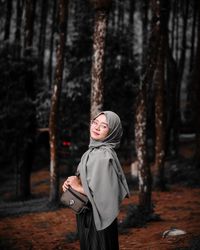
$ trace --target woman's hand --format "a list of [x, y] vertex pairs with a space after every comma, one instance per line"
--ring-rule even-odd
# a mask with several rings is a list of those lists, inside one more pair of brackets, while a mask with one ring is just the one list
[[71, 176], [67, 178], [65, 182], [64, 182], [62, 187], [63, 191], [67, 191], [65, 190], [69, 188], [69, 186], [70, 186], [77, 191], [84, 194], [84, 191], [82, 186], [81, 183], [80, 179], [76, 176]]

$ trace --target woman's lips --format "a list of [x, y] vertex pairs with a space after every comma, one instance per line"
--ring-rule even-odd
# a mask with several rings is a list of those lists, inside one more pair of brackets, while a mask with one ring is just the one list
[[94, 131], [92, 131], [93, 134], [97, 136], [101, 135], [100, 134]]

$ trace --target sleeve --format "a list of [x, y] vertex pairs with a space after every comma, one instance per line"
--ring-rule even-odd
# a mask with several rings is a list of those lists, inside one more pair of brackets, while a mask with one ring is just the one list
[[115, 164], [114, 160], [107, 152], [103, 150], [99, 150], [98, 152], [94, 152], [92, 159], [87, 166], [87, 177], [88, 185], [90, 189], [93, 196], [93, 200], [97, 208], [99, 213], [104, 219], [104, 220], [108, 220], [118, 215], [119, 209], [119, 202], [121, 199], [121, 195], [120, 191], [119, 180], [115, 170], [112, 164]]

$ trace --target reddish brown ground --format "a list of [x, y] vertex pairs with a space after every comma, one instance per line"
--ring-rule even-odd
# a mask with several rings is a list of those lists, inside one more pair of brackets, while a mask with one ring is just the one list
[[[148, 223], [144, 228], [131, 228], [127, 233], [119, 235], [120, 249], [133, 250], [131, 249], [158, 250], [176, 249], [178, 247], [184, 247], [188, 245], [191, 238], [200, 235], [200, 189], [196, 189], [173, 186], [169, 192], [153, 192], [153, 201], [155, 205], [155, 212], [161, 216], [161, 221]], [[13, 249], [27, 250], [28, 249], [40, 250], [45, 249], [51, 250], [56, 249], [67, 249], [71, 250], [79, 248], [78, 242], [68, 243], [66, 236], [69, 232], [75, 232], [76, 228], [75, 220], [75, 216], [70, 209], [65, 209], [63, 208], [56, 211], [33, 213], [23, 215], [16, 217], [10, 217], [2, 218], [0, 222], [0, 232], [1, 242], [11, 245]], [[187, 235], [172, 237], [162, 238], [162, 233], [166, 230], [170, 229], [172, 227], [178, 228], [186, 231]], [[47, 178], [48, 172], [43, 170], [36, 173], [34, 173], [32, 180], [39, 183], [39, 180]], [[130, 199], [126, 199], [123, 203], [124, 207], [131, 203], [137, 204], [137, 193], [133, 193]], [[43, 194], [47, 192], [47, 185], [41, 184], [35, 186], [33, 193], [38, 193], [38, 190], [43, 190]], [[124, 216], [124, 212], [120, 212], [119, 216], [120, 221]]]
[[[200, 189], [188, 188], [176, 185], [171, 187], [170, 192], [153, 192], [153, 201], [155, 205], [155, 212], [161, 216], [161, 221], [148, 223], [144, 228], [133, 228], [128, 230], [128, 232], [119, 235], [120, 249], [132, 250], [136, 249], [149, 250], [160, 250], [177, 249], [181, 247], [186, 247], [190, 244], [190, 240], [196, 236], [200, 236]], [[12, 216], [0, 219], [0, 248], [5, 250], [12, 249], [25, 250], [29, 249], [36, 250], [54, 250], [58, 249], [79, 250], [78, 242], [69, 243], [66, 236], [71, 232], [76, 232], [75, 216], [70, 209], [62, 209], [55, 211], [31, 213], [22, 215], [17, 217]], [[41, 170], [33, 174], [32, 178], [33, 190], [33, 194], [37, 195], [39, 194], [43, 196], [48, 194], [48, 183], [41, 182], [48, 179], [48, 170]], [[172, 227], [185, 230], [188, 234], [180, 236], [163, 238], [162, 233]], [[138, 199], [137, 192], [133, 192], [130, 199], [123, 200], [123, 208], [131, 203], [138, 204]], [[124, 215], [124, 208], [119, 215], [119, 220], [123, 219]], [[1, 248], [4, 244], [11, 247]]]

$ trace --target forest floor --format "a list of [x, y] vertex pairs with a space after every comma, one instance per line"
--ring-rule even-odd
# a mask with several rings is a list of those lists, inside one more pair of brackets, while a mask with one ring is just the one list
[[[61, 207], [52, 209], [47, 205], [49, 186], [49, 173], [47, 169], [42, 169], [32, 173], [32, 189], [33, 199], [25, 202], [0, 202], [0, 249], [5, 250], [26, 250], [30, 249], [35, 250], [79, 250], [79, 244], [76, 238], [76, 223], [75, 216], [70, 209]], [[179, 250], [195, 250], [200, 249], [200, 185], [186, 185], [188, 180], [183, 178], [185, 182], [174, 183], [170, 183], [168, 191], [164, 192], [157, 191], [153, 191], [152, 198], [155, 208], [155, 214], [160, 216], [160, 221], [150, 221], [144, 226], [136, 228], [128, 228], [119, 233], [119, 238], [120, 250], [132, 250], [136, 249], [147, 250], [166, 250], [170, 249]], [[130, 208], [130, 204], [138, 204], [138, 191], [131, 188], [131, 197], [123, 201], [120, 214], [118, 218], [120, 222], [125, 218], [127, 210]], [[176, 236], [169, 236], [163, 237], [163, 232], [172, 228], [184, 230], [187, 234]], [[5, 185], [0, 190], [0, 194], [4, 199], [9, 197], [11, 192], [9, 188], [6, 190]], [[177, 172], [177, 164], [171, 163], [172, 169], [176, 169], [170, 177], [178, 179], [183, 172]], [[183, 147], [181, 152], [190, 159], [190, 148]], [[187, 157], [181, 162], [185, 163], [183, 168], [187, 167]], [[130, 169], [126, 168], [126, 174]]]

